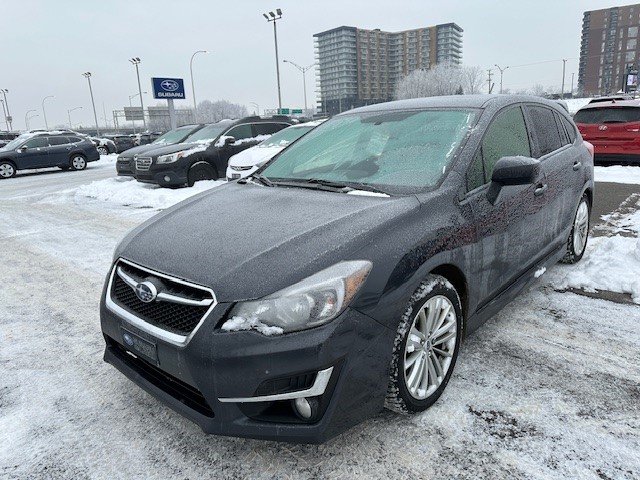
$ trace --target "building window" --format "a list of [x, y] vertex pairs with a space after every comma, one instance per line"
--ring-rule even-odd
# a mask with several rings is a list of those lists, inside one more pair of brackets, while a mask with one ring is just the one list
[[635, 50], [637, 46], [637, 39], [630, 39], [627, 41], [627, 45], [626, 50]]
[[627, 37], [634, 38], [638, 36], [638, 27], [636, 26], [632, 27], [630, 27], [629, 26], [627, 34], [628, 33]]
[[628, 62], [632, 62], [634, 61], [636, 57], [635, 52], [627, 52], [625, 57], [625, 61]]

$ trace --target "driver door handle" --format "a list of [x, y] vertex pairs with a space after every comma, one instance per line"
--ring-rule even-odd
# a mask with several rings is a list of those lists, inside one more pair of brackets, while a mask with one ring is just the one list
[[578, 161], [575, 161], [573, 165], [573, 170], [576, 171], [580, 169], [582, 165], [582, 162]]
[[548, 185], [546, 184], [538, 184], [536, 189], [534, 191], [534, 195], [536, 196], [540, 196], [544, 194], [548, 187]]

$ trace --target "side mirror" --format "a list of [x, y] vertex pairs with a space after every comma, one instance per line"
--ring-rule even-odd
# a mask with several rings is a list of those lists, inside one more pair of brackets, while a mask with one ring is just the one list
[[232, 144], [236, 142], [236, 140], [234, 137], [230, 136], [226, 136], [224, 140], [224, 144], [227, 145], [228, 145]]
[[495, 203], [503, 186], [533, 184], [539, 176], [540, 170], [540, 162], [532, 158], [520, 156], [507, 156], [499, 159], [494, 166], [491, 179], [491, 183], [487, 192], [487, 198], [491, 205]]
[[18, 151], [23, 152], [24, 152], [29, 149], [28, 148], [26, 145], [21, 146], [18, 150]]

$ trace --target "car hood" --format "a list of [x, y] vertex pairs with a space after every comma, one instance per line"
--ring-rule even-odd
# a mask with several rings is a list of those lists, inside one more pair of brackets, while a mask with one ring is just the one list
[[232, 182], [195, 196], [159, 214], [133, 230], [116, 249], [115, 255], [163, 273], [212, 288], [221, 303], [257, 298], [273, 293], [341, 260], [361, 259], [361, 250], [381, 241], [383, 233], [395, 230], [390, 224], [407, 222], [406, 216], [414, 215], [420, 204], [414, 196], [400, 197], [385, 197], [363, 196], [298, 188], [270, 187]]
[[135, 156], [133, 155], [138, 155], [147, 153], [152, 150], [163, 148], [163, 146], [147, 144], [135, 147], [126, 150], [120, 154], [120, 156], [129, 158]]
[[[153, 148], [144, 152], [147, 155], [154, 157], [170, 154], [193, 148], [202, 146], [207, 147], [209, 143], [201, 143], [198, 142], [194, 143], [181, 143], [170, 145], [164, 146], [160, 146], [154, 145]], [[132, 149], [127, 151], [134, 150]]]
[[229, 165], [243, 167], [254, 166], [264, 161], [268, 160], [284, 149], [284, 147], [266, 147], [254, 146], [239, 153], [230, 158]]

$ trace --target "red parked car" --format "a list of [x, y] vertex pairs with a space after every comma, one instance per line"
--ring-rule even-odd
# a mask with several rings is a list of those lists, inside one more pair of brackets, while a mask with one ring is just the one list
[[595, 164], [606, 164], [615, 163], [640, 165], [640, 100], [625, 100], [619, 101], [611, 100], [604, 102], [590, 103], [578, 111], [574, 116], [574, 120], [584, 140], [590, 142], [595, 147]]

